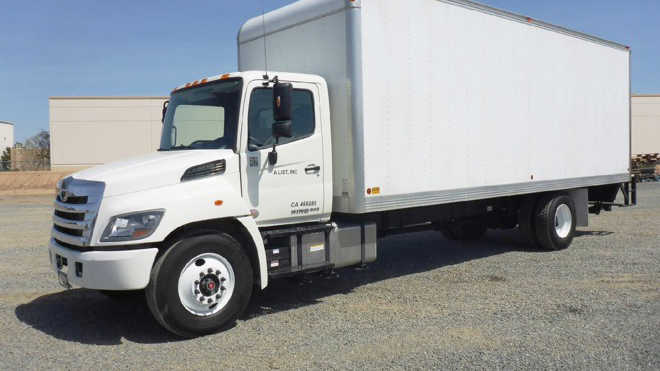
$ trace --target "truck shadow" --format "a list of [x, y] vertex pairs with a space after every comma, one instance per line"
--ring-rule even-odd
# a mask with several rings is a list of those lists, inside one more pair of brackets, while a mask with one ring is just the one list
[[[380, 281], [433, 270], [495, 255], [511, 252], [540, 253], [542, 251], [533, 250], [524, 244], [516, 230], [512, 231], [490, 231], [482, 241], [457, 242], [444, 239], [440, 233], [432, 232], [391, 236], [379, 241], [378, 260], [364, 268], [345, 268], [328, 275], [315, 274], [300, 278], [273, 280], [263, 292], [256, 292], [242, 319], [247, 319], [316, 304], [326, 297], [339, 294], [348, 294], [357, 287]], [[490, 280], [505, 280], [501, 277], [490, 276], [484, 278]]]
[[[268, 288], [262, 292], [256, 292], [241, 320], [249, 320], [256, 317], [316, 304], [326, 297], [339, 294], [347, 294], [359, 286], [407, 275], [424, 272], [473, 260], [510, 252], [538, 253], [530, 250], [521, 242], [516, 231], [490, 231], [484, 240], [475, 242], [458, 242], [445, 240], [439, 233], [429, 232], [388, 237], [380, 243], [377, 261], [364, 268], [347, 268], [338, 270], [334, 275], [313, 275], [299, 279], [283, 279], [271, 281]], [[183, 340], [166, 331], [153, 319], [142, 295], [120, 299], [111, 299], [93, 290], [75, 289], [41, 296], [28, 303], [19, 305], [15, 310], [16, 317], [30, 327], [62, 340], [95, 345], [118, 345], [124, 340], [145, 344], [171, 342]], [[503, 276], [488, 276], [488, 280], [504, 280]]]
[[161, 343], [181, 340], [162, 328], [151, 315], [143, 295], [137, 295], [119, 299], [112, 299], [94, 290], [82, 289], [74, 289], [41, 296], [28, 303], [20, 305], [15, 309], [15, 315], [19, 320], [37, 330], [62, 340], [93, 345], [117, 345], [122, 343], [124, 339], [138, 343]]
[[575, 236], [575, 237], [590, 236], [607, 236], [612, 234], [615, 232], [605, 231], [576, 231]]

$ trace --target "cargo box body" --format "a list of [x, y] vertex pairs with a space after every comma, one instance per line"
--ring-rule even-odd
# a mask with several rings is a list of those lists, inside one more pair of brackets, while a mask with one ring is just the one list
[[395, 1], [381, 0], [304, 0], [246, 22], [238, 35], [240, 71], [266, 69], [266, 58], [269, 70], [316, 74], [326, 79], [329, 88], [333, 151], [333, 212], [365, 213], [629, 181], [630, 145], [630, 51], [624, 46], [466, 1], [424, 0]]

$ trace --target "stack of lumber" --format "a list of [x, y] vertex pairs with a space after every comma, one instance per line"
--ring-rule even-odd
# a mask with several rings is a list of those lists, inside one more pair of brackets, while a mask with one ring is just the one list
[[651, 154], [638, 154], [632, 156], [632, 173], [641, 178], [650, 177], [654, 177], [659, 174], [657, 165], [660, 163], [660, 153], [653, 153]]

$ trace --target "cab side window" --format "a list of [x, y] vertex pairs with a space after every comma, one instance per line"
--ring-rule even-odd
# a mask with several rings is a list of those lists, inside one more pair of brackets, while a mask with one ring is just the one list
[[[253, 151], [272, 146], [274, 142], [274, 138], [272, 135], [273, 113], [272, 106], [273, 93], [271, 88], [258, 88], [253, 90], [250, 100], [250, 105], [248, 115], [248, 150]], [[279, 138], [280, 145], [299, 140], [312, 135], [315, 129], [315, 118], [312, 92], [308, 90], [298, 89], [294, 89], [292, 93], [292, 138]]]

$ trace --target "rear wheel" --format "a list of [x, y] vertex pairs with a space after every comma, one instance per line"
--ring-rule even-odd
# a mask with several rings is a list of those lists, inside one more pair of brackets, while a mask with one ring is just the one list
[[552, 194], [541, 198], [536, 206], [534, 217], [534, 227], [537, 241], [539, 246], [546, 250], [559, 250], [567, 248], [571, 243], [575, 233], [576, 221], [575, 208], [573, 200], [569, 196], [562, 194]]
[[250, 299], [253, 287], [253, 271], [248, 257], [237, 241], [227, 234], [209, 234], [200, 236], [190, 237], [177, 242], [160, 257], [152, 270], [150, 283], [146, 290], [147, 302], [153, 315], [163, 327], [180, 336], [189, 337], [213, 333], [234, 322], [247, 305]]

